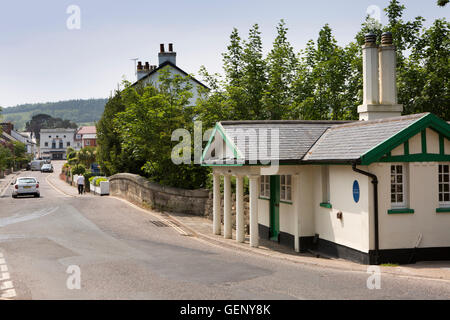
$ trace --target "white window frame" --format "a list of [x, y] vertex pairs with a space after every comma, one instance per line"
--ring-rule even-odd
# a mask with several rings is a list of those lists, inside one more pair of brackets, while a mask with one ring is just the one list
[[[438, 193], [439, 207], [444, 208], [450, 208], [450, 164], [446, 164], [442, 163], [438, 165]], [[449, 199], [447, 202], [445, 199], [445, 194], [449, 194]], [[448, 177], [448, 181], [444, 181], [445, 179], [445, 175], [449, 176]], [[449, 186], [448, 187], [447, 191], [445, 191], [445, 185]], [[444, 171], [445, 165], [447, 168], [447, 172], [444, 172], [445, 170]], [[442, 166], [442, 170], [441, 172], [441, 168]], [[442, 185], [442, 190], [441, 188]], [[441, 197], [442, 194], [442, 199]]]
[[280, 175], [280, 201], [291, 202], [292, 202], [292, 176], [290, 175]]
[[260, 196], [261, 198], [270, 199], [270, 176], [268, 175], [261, 175], [260, 178]]
[[[391, 207], [394, 209], [401, 209], [408, 208], [408, 165], [401, 163], [391, 164], [389, 174], [390, 172], [390, 189]], [[393, 202], [392, 199], [393, 193], [397, 199], [399, 194], [403, 195], [402, 196], [402, 202], [397, 201]], [[394, 174], [395, 178], [393, 183], [392, 179], [393, 174], [392, 171], [393, 166], [395, 170]], [[397, 186], [401, 185], [402, 189], [401, 193], [399, 192]], [[398, 173], [398, 168], [400, 167], [402, 168], [401, 173]], [[399, 176], [401, 176], [401, 182], [397, 181]], [[392, 191], [393, 187], [394, 187], [395, 192]]]

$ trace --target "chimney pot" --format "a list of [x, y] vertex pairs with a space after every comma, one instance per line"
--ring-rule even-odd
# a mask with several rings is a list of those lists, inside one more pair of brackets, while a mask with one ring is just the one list
[[142, 70], [143, 69], [142, 62], [140, 61], [138, 61], [137, 68], [137, 70]]
[[375, 44], [376, 42], [376, 34], [372, 33], [374, 32], [370, 32], [365, 35], [365, 42], [366, 46], [368, 44]]
[[393, 43], [393, 37], [391, 32], [384, 32], [381, 37], [381, 43], [384, 45], [392, 45]]
[[163, 53], [165, 52], [164, 45], [165, 44], [160, 44], [160, 52]]
[[149, 62], [145, 62], [144, 70], [148, 70], [146, 71], [150, 70], [150, 67]]
[[169, 43], [169, 52], [173, 52], [173, 44], [171, 43]]

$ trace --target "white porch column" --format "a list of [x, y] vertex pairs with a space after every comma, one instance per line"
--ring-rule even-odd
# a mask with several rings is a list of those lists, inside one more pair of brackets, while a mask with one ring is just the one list
[[300, 195], [301, 188], [300, 187], [300, 176], [299, 174], [295, 174], [293, 175], [292, 175], [293, 197], [294, 221], [294, 246], [295, 252], [299, 252], [300, 250], [300, 246], [299, 242], [300, 232], [299, 228], [300, 214], [301, 214], [300, 209], [301, 196]]
[[221, 234], [221, 211], [220, 198], [221, 197], [220, 190], [220, 175], [217, 173], [213, 173], [213, 232], [216, 236]]
[[254, 175], [249, 176], [250, 184], [249, 182], [250, 192], [250, 247], [258, 247], [259, 243], [258, 219], [258, 176]]
[[230, 180], [231, 176], [227, 174], [228, 175], [224, 175], [224, 238], [227, 239], [231, 239], [232, 237], [232, 225], [231, 204], [231, 182]]
[[244, 221], [244, 206], [243, 183], [243, 176], [236, 176], [236, 241], [241, 243], [244, 242], [245, 238]]

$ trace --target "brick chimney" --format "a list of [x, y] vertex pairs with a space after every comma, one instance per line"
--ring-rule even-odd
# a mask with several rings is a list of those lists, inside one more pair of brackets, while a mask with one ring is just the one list
[[169, 43], [168, 53], [165, 50], [164, 44], [160, 44], [160, 51], [158, 55], [159, 61], [159, 66], [168, 61], [175, 65], [176, 65], [176, 52], [173, 51], [173, 44], [171, 43]]
[[137, 80], [141, 80], [144, 77], [149, 74], [151, 70], [150, 67], [149, 62], [145, 62], [145, 65], [143, 65], [141, 61], [138, 61], [137, 68]]
[[397, 99], [396, 70], [396, 49], [392, 41], [392, 35], [389, 31], [382, 34], [380, 47], [376, 43], [376, 35], [372, 33], [365, 35], [365, 43], [362, 48], [363, 62], [363, 104], [358, 107], [359, 120], [372, 120], [400, 116], [404, 106], [398, 104]]

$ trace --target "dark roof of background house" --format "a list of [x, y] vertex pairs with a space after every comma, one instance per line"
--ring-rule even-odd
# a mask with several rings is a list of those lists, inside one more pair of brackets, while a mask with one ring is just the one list
[[378, 120], [362, 121], [330, 127], [306, 154], [303, 160], [308, 161], [356, 160], [373, 148], [395, 135], [421, 118], [427, 115], [428, 113], [417, 114]]
[[[169, 65], [187, 76], [191, 76], [189, 74], [180, 68], [176, 65], [169, 61], [165, 61], [155, 69], [151, 71], [146, 75], [139, 80], [138, 80], [131, 85], [134, 86], [145, 79], [149, 77], [153, 74], [165, 67]], [[202, 86], [207, 89], [209, 89], [209, 87], [208, 87], [194, 77], [191, 77], [192, 80]]]
[[[292, 161], [300, 160], [328, 128], [335, 125], [347, 123], [349, 121], [314, 121], [292, 120], [271, 120], [261, 121], [258, 120], [254, 121], [224, 121], [220, 122], [226, 133], [239, 150], [237, 143], [238, 138], [246, 139], [247, 144], [254, 139], [265, 129], [267, 134], [267, 139], [258, 144], [259, 147], [267, 145], [267, 157], [262, 154], [258, 155], [256, 149], [254, 150], [250, 147], [245, 148], [246, 150], [245, 159]], [[271, 144], [270, 142], [272, 130], [278, 130], [280, 144], [279, 145], [279, 153], [278, 157], [271, 152], [270, 148]]]

